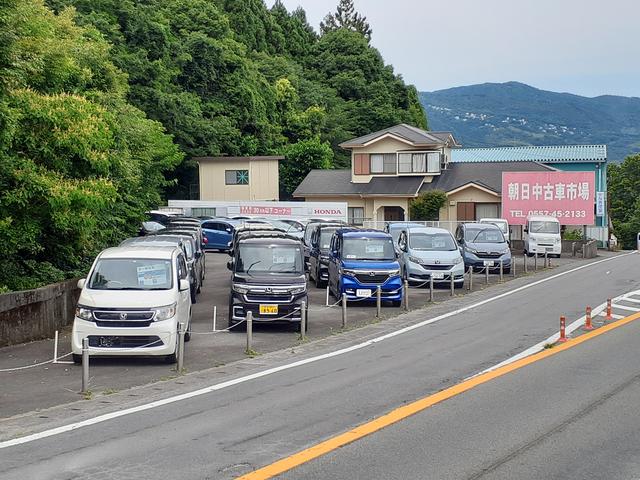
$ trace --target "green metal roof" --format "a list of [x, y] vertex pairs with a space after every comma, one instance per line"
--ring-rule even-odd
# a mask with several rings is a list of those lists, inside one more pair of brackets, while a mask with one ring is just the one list
[[452, 149], [451, 161], [463, 163], [484, 162], [498, 162], [529, 161], [547, 163], [607, 162], [607, 152], [606, 145], [568, 145], [564, 146], [529, 146], [509, 147]]

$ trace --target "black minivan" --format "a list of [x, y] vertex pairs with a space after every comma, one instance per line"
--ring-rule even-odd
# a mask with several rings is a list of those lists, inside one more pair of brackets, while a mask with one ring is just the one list
[[231, 287], [229, 298], [229, 328], [245, 329], [247, 312], [251, 311], [254, 323], [284, 323], [294, 325], [300, 331], [302, 316], [301, 306], [304, 300], [308, 306], [307, 288], [302, 243], [299, 239], [278, 231], [248, 231], [237, 235], [232, 253], [232, 258], [227, 264], [228, 269], [232, 272]]

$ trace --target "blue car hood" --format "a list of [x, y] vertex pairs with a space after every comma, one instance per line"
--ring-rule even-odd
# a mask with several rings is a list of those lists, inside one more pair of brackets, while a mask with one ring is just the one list
[[391, 270], [400, 268], [398, 261], [351, 261], [347, 260], [342, 262], [343, 268], [350, 269], [380, 269], [384, 270], [388, 269]]

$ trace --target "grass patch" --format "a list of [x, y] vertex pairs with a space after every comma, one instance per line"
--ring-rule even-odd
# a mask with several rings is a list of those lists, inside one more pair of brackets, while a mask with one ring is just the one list
[[118, 393], [118, 390], [116, 389], [108, 388], [110, 389], [105, 389], [102, 393], [102, 395], [110, 395]]
[[245, 352], [245, 354], [251, 358], [254, 358], [261, 355], [262, 354], [252, 349], [246, 349]]
[[544, 344], [543, 348], [546, 349], [551, 349], [555, 347], [555, 344], [551, 343], [548, 343]]
[[92, 400], [94, 397], [94, 395], [92, 391], [90, 390], [88, 390], [82, 393], [84, 401], [85, 400]]

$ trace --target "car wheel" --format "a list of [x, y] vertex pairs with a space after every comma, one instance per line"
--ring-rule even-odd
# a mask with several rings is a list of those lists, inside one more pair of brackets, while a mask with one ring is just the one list
[[503, 275], [507, 275], [511, 273], [511, 268], [507, 268], [503, 269]]
[[196, 292], [197, 294], [201, 293], [202, 282], [201, 281], [198, 285]]
[[74, 363], [77, 364], [82, 364], [82, 355], [80, 354], [72, 354], [72, 358]]
[[316, 288], [319, 288], [320, 289], [324, 287], [324, 283], [321, 279], [320, 274], [318, 269], [316, 269], [314, 277], [315, 283]]
[[392, 306], [395, 307], [400, 307], [401, 305], [401, 300], [394, 300], [392, 301], [391, 302]]
[[197, 302], [196, 295], [196, 289], [197, 288], [193, 287], [190, 289], [191, 303], [194, 304]]
[[188, 325], [187, 330], [185, 333], [184, 340], [185, 342], [189, 342], [191, 339], [191, 333], [192, 329], [191, 320], [191, 313], [190, 316]]
[[454, 282], [454, 285], [455, 289], [462, 289], [464, 285], [464, 281], [460, 282]]

